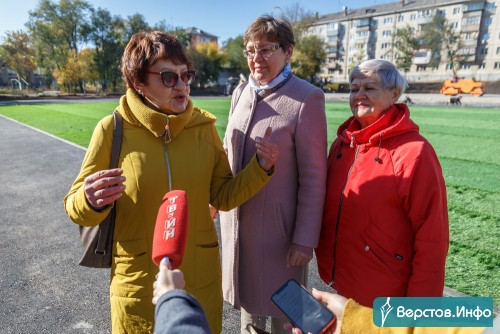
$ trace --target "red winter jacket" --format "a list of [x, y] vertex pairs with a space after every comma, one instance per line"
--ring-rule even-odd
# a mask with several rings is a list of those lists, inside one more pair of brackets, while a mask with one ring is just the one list
[[447, 202], [445, 185], [438, 159], [430, 143], [419, 134], [418, 127], [410, 118], [408, 109], [405, 104], [396, 104], [374, 123], [360, 131], [360, 123], [352, 117], [338, 128], [338, 137], [331, 146], [328, 161], [327, 192], [320, 241], [316, 251], [319, 274], [323, 280], [344, 296], [353, 299], [366, 306], [372, 307], [373, 300], [380, 296], [442, 296], [444, 286], [445, 262], [449, 241]]

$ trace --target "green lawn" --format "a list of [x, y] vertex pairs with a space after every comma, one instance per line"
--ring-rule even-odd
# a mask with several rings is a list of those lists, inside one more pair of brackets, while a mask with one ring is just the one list
[[[423, 135], [431, 142], [439, 156], [447, 186], [450, 223], [450, 249], [446, 266], [446, 285], [463, 293], [474, 296], [493, 296], [496, 304], [500, 303], [500, 109], [488, 108], [449, 108], [445, 106], [411, 106], [412, 117], [420, 127]], [[0, 114], [17, 120], [83, 146], [87, 146], [91, 135], [97, 121], [114, 110], [117, 102], [90, 102], [82, 104], [45, 104], [4, 106], [0, 107]], [[225, 129], [230, 102], [229, 98], [213, 99], [195, 99], [195, 105], [211, 112], [217, 116], [217, 128], [222, 138]], [[326, 103], [329, 144], [335, 139], [337, 127], [351, 114], [348, 105], [344, 103]]]

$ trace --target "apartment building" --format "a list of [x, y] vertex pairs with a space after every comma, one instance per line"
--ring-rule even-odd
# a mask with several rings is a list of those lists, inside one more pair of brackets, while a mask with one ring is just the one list
[[[347, 82], [350, 69], [355, 65], [366, 59], [382, 58], [395, 63], [396, 52], [394, 52], [393, 34], [399, 29], [410, 27], [417, 38], [422, 29], [422, 25], [428, 23], [436, 13], [443, 15], [460, 36], [463, 44], [459, 52], [467, 61], [457, 72], [457, 77], [473, 78], [479, 81], [500, 81], [500, 0], [477, 1], [423, 0], [404, 0], [385, 4], [355, 9], [344, 7], [343, 11], [324, 15], [317, 15], [315, 23], [308, 29], [307, 34], [316, 35], [325, 42], [327, 59], [320, 76], [330, 82]], [[430, 65], [432, 53], [424, 47], [416, 51], [413, 56], [411, 68], [404, 74], [409, 82], [437, 82], [453, 77], [452, 64], [442, 62], [436, 67]], [[447, 58], [443, 53], [441, 59]]]

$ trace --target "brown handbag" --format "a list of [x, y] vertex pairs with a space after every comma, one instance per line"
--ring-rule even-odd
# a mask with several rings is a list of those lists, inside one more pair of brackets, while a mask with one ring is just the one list
[[[93, 227], [79, 226], [80, 237], [84, 250], [83, 255], [79, 262], [79, 265], [94, 268], [111, 268], [113, 236], [116, 212], [116, 205], [113, 206], [106, 218], [98, 225]], [[117, 111], [113, 112], [114, 120], [114, 129], [110, 165], [110, 169], [118, 167], [118, 161], [120, 153], [123, 128], [122, 121], [122, 117]]]

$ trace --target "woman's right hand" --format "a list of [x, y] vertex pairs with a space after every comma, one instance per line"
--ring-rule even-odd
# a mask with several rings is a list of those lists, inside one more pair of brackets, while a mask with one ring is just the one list
[[99, 210], [112, 203], [119, 198], [120, 198], [125, 188], [124, 182], [125, 178], [123, 175], [123, 170], [119, 168], [102, 170], [88, 176], [84, 179], [84, 191], [87, 201], [94, 210]]

